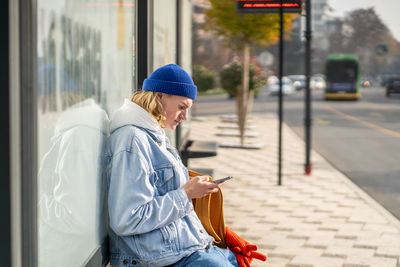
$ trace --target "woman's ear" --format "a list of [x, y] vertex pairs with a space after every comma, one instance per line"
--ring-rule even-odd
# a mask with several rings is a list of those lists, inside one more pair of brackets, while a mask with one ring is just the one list
[[157, 97], [161, 100], [163, 96], [163, 93], [158, 92], [157, 95]]

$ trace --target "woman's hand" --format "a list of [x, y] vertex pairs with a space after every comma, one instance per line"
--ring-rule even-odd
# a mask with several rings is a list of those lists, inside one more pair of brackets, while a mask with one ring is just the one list
[[224, 184], [223, 183], [219, 184], [217, 184], [209, 182], [209, 177], [207, 176], [196, 176], [186, 183], [183, 187], [183, 188], [187, 195], [189, 199], [200, 198], [209, 194], [217, 192], [220, 185]]

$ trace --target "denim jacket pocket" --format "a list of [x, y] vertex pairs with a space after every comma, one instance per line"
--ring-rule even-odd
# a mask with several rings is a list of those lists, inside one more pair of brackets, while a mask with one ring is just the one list
[[133, 236], [135, 245], [138, 249], [139, 254], [140, 254], [144, 261], [148, 261], [154, 258], [160, 257], [161, 256], [170, 254], [172, 251], [171, 247], [172, 245], [171, 238], [170, 234], [166, 228], [167, 227], [162, 227], [149, 232], [144, 234], [138, 235]]
[[176, 226], [175, 222], [173, 222], [166, 226], [165, 227], [168, 232], [168, 236], [170, 237], [171, 243], [171, 249], [175, 251], [179, 251], [181, 247], [181, 246], [179, 243], [180, 239], [178, 235], [178, 230]]
[[179, 245], [177, 242], [179, 241], [177, 228], [174, 222], [161, 228], [164, 233], [166, 238], [165, 241], [170, 245], [172, 250], [177, 251], [178, 251], [180, 246]]
[[161, 227], [160, 230], [162, 234], [164, 243], [164, 245], [170, 246], [173, 241], [172, 236], [170, 232], [167, 228], [167, 226], [163, 227]]
[[167, 167], [159, 169], [155, 171], [155, 184], [159, 193], [159, 195], [163, 195], [167, 192], [176, 189], [176, 179], [173, 179], [175, 175], [175, 172], [172, 166], [171, 167]]

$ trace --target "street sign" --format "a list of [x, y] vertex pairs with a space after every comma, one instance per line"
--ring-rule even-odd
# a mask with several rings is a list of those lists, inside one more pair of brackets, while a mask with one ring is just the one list
[[378, 44], [375, 48], [375, 51], [378, 56], [386, 56], [388, 54], [389, 50], [388, 46], [385, 44], [383, 43]]
[[274, 59], [273, 55], [269, 52], [267, 51], [263, 51], [257, 58], [257, 62], [263, 67], [268, 67], [272, 65], [274, 60]]
[[255, 0], [236, 0], [237, 13], [279, 13], [282, 5], [283, 9], [283, 13], [301, 13], [301, 0], [269, 0], [265, 1]]

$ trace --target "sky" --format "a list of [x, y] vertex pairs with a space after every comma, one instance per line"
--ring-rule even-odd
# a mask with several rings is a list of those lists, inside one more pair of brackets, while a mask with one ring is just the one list
[[344, 16], [348, 12], [355, 9], [364, 8], [374, 7], [376, 12], [391, 31], [395, 38], [400, 42], [400, 13], [399, 15], [400, 7], [400, 0], [328, 0], [329, 5], [335, 10], [332, 14], [339, 16]]

